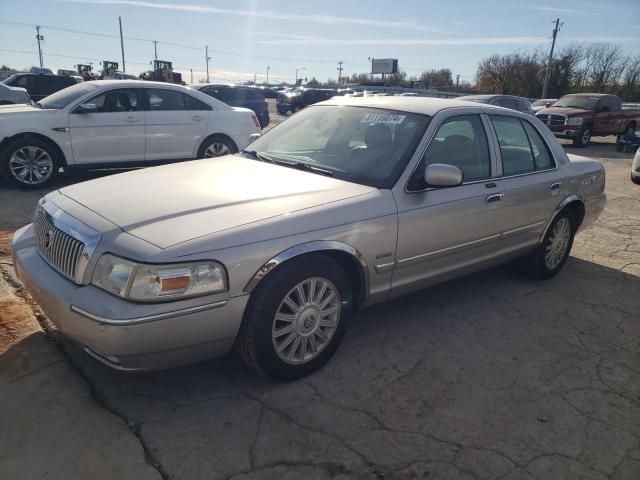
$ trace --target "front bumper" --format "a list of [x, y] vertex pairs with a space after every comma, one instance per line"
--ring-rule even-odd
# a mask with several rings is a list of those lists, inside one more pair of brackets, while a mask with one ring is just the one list
[[[111, 367], [127, 371], [142, 371], [162, 369], [190, 363], [225, 354], [232, 347], [239, 328], [248, 296], [208, 300], [205, 296], [197, 299], [198, 304], [188, 300], [158, 304], [140, 304], [121, 299], [90, 285], [77, 285], [61, 276], [43, 260], [37, 251], [33, 239], [33, 227], [29, 225], [15, 232], [12, 245], [17, 275], [36, 301], [62, 334], [78, 343], [89, 354]], [[122, 312], [126, 312], [126, 317], [122, 318]]]
[[580, 127], [578, 126], [571, 128], [567, 126], [549, 126], [550, 129], [556, 137], [560, 138], [571, 139], [575, 138], [580, 135]]

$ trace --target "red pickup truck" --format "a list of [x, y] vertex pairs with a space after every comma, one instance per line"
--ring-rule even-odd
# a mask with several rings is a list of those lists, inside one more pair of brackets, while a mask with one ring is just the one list
[[565, 95], [551, 105], [537, 112], [536, 116], [552, 130], [556, 137], [572, 139], [574, 146], [585, 147], [593, 136], [619, 135], [629, 130], [635, 132], [636, 127], [640, 125], [640, 109], [627, 109], [623, 110], [619, 99], [616, 95], [582, 93]]

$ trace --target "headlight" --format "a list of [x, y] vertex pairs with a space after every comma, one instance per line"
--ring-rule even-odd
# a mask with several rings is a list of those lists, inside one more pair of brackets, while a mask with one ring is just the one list
[[573, 117], [575, 118], [568, 118], [566, 122], [566, 125], [582, 125], [583, 121], [583, 118], [577, 117]]
[[93, 273], [92, 284], [120, 297], [132, 300], [149, 302], [196, 296], [226, 291], [227, 287], [224, 268], [218, 262], [208, 261], [158, 265], [136, 263], [110, 254], [104, 254], [99, 260]]

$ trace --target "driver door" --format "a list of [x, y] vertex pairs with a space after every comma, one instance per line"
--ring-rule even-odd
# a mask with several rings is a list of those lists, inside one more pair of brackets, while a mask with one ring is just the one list
[[75, 164], [82, 165], [133, 162], [145, 161], [145, 112], [142, 106], [142, 89], [130, 88], [117, 88], [103, 92], [83, 103], [96, 105], [96, 111], [85, 111], [78, 105], [70, 112], [69, 125], [71, 142]]
[[[441, 123], [405, 189], [394, 191], [398, 210], [398, 220], [399, 226], [396, 259], [392, 283], [392, 297], [438, 282], [453, 273], [478, 264], [499, 255], [499, 245], [503, 196], [501, 182], [495, 178], [495, 157], [489, 143], [483, 118], [480, 114], [463, 114], [447, 117]], [[444, 163], [459, 167], [463, 173], [463, 182], [460, 186], [445, 188], [432, 188], [425, 184], [424, 173], [426, 166], [432, 163]]]

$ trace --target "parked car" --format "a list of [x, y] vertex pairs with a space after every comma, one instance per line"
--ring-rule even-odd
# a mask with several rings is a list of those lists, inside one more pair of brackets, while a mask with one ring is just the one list
[[51, 74], [41, 74], [26, 73], [22, 74], [15, 74], [7, 78], [4, 82], [7, 85], [26, 89], [32, 101], [36, 102], [41, 100], [47, 96], [78, 83], [75, 78], [68, 76], [62, 76]]
[[33, 223], [15, 232], [12, 245], [17, 274], [60, 331], [80, 344], [85, 352], [113, 368], [128, 371], [164, 368], [223, 354], [235, 345], [247, 364], [270, 377], [288, 380], [306, 375], [324, 365], [337, 349], [356, 310], [448, 279], [515, 259], [535, 278], [551, 278], [561, 270], [569, 254], [574, 235], [600, 215], [606, 201], [604, 169], [599, 162], [580, 157], [570, 160], [550, 131], [531, 115], [479, 104], [432, 98], [377, 97], [359, 98], [339, 97], [305, 109], [260, 137], [238, 155], [123, 173], [65, 187], [44, 197], [37, 208]]
[[327, 89], [303, 88], [299, 88], [289, 92], [284, 92], [278, 93], [276, 107], [279, 114], [283, 115], [289, 112], [294, 113], [307, 106], [308, 106], [328, 99], [338, 94], [335, 90]]
[[634, 156], [631, 169], [631, 178], [632, 182], [636, 184], [640, 184], [640, 149], [637, 149]]
[[559, 99], [538, 99], [540, 100], [536, 100], [531, 103], [531, 109], [535, 112], [547, 107], [548, 106], [549, 106]]
[[21, 104], [27, 104], [31, 102], [30, 98], [26, 89], [19, 87], [13, 87], [0, 82], [0, 105]]
[[614, 95], [583, 93], [565, 95], [552, 105], [537, 112], [536, 116], [547, 125], [557, 138], [572, 139], [575, 147], [586, 147], [593, 136], [619, 135], [627, 131], [634, 133], [640, 122], [640, 109], [622, 109], [620, 99]]
[[143, 166], [158, 163], [223, 155], [243, 149], [260, 130], [258, 121], [253, 111], [229, 106], [196, 90], [166, 83], [123, 80], [83, 82], [58, 92], [32, 105], [0, 106], [0, 172], [10, 182], [25, 188], [40, 187], [49, 182], [62, 166], [65, 171], [82, 168]]
[[265, 128], [269, 125], [270, 121], [268, 105], [262, 92], [258, 89], [249, 87], [230, 85], [198, 84], [190, 86], [191, 88], [198, 90], [231, 106], [247, 108], [254, 111], [260, 122], [260, 127]]
[[502, 107], [518, 111], [532, 115], [535, 115], [528, 100], [524, 98], [510, 95], [469, 95], [467, 96], [456, 97], [457, 100], [469, 101], [488, 104]]

